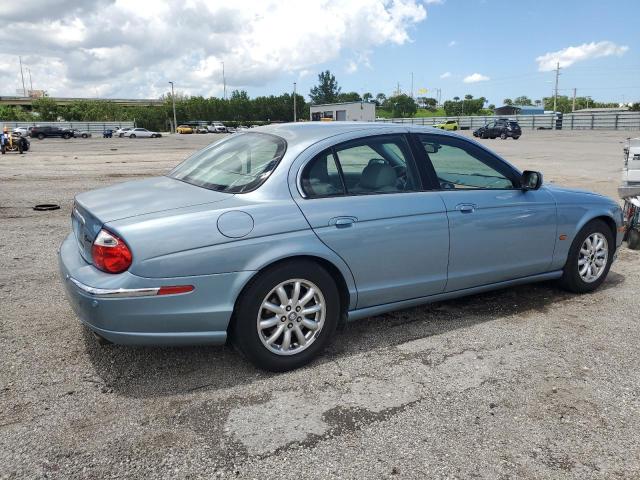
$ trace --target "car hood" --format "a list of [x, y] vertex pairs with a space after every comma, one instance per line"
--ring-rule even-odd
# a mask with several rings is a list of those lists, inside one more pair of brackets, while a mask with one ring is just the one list
[[146, 214], [204, 204], [219, 202], [233, 197], [234, 195], [210, 190], [167, 177], [154, 177], [148, 179], [126, 182], [95, 190], [78, 194], [75, 199], [76, 203], [103, 223]]
[[549, 184], [545, 183], [545, 187], [552, 192], [574, 194], [584, 194], [604, 198], [609, 198], [598, 193], [586, 190], [565, 187], [550, 183]]

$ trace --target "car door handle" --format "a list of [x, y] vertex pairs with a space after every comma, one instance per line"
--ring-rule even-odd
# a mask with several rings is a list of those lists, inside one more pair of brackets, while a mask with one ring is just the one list
[[477, 207], [478, 206], [474, 204], [464, 203], [463, 204], [459, 204], [456, 206], [456, 210], [460, 211], [462, 213], [473, 213]]
[[352, 226], [357, 220], [357, 218], [353, 217], [334, 217], [336, 218], [332, 218], [329, 222], [329, 225], [333, 225], [337, 228], [347, 228]]

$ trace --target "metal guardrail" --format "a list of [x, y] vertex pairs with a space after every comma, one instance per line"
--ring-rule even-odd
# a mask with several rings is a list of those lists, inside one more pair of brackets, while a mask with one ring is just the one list
[[453, 120], [457, 121], [461, 129], [476, 129], [499, 118], [502, 119], [506, 118], [517, 121], [523, 129], [554, 129], [577, 130], [585, 129], [596, 130], [640, 130], [640, 112], [619, 112], [615, 113], [603, 112], [590, 112], [559, 115], [550, 114], [530, 115], [475, 116], [424, 117], [383, 119], [379, 118], [375, 121], [385, 123], [389, 122], [405, 124], [423, 125], [430, 126]]
[[87, 131], [93, 134], [102, 134], [104, 130], [110, 129], [114, 130], [120, 127], [125, 128], [134, 128], [136, 123], [131, 121], [113, 122], [32, 122], [6, 121], [0, 120], [0, 126], [6, 126], [10, 129], [17, 127], [48, 126], [54, 126], [63, 128], [76, 129], [83, 131]]

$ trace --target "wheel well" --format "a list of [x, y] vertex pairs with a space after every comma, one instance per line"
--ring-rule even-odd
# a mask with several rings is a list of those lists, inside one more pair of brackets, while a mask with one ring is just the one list
[[617, 232], [617, 226], [615, 222], [611, 217], [605, 216], [599, 216], [591, 220], [591, 221], [595, 220], [599, 220], [603, 221], [608, 225], [611, 230], [612, 235], [614, 242], [614, 249], [615, 247]]
[[292, 262], [298, 260], [305, 260], [314, 262], [325, 268], [335, 281], [340, 297], [340, 309], [344, 318], [349, 306], [350, 300], [350, 296], [346, 281], [338, 268], [331, 262], [323, 258], [310, 255], [298, 255], [281, 259], [264, 266], [251, 278], [243, 288], [236, 300], [236, 305], [234, 305], [234, 313], [237, 306], [237, 302], [252, 282], [263, 272], [283, 263]]

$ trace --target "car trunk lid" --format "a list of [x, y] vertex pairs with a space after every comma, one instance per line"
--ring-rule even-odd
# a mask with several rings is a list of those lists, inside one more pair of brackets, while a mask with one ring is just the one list
[[104, 224], [113, 221], [153, 213], [204, 204], [219, 202], [233, 197], [233, 195], [206, 189], [167, 177], [155, 177], [147, 179], [127, 182], [83, 193], [76, 196], [72, 215], [72, 225], [75, 238], [82, 256], [86, 261], [92, 262], [91, 247], [96, 236]]

